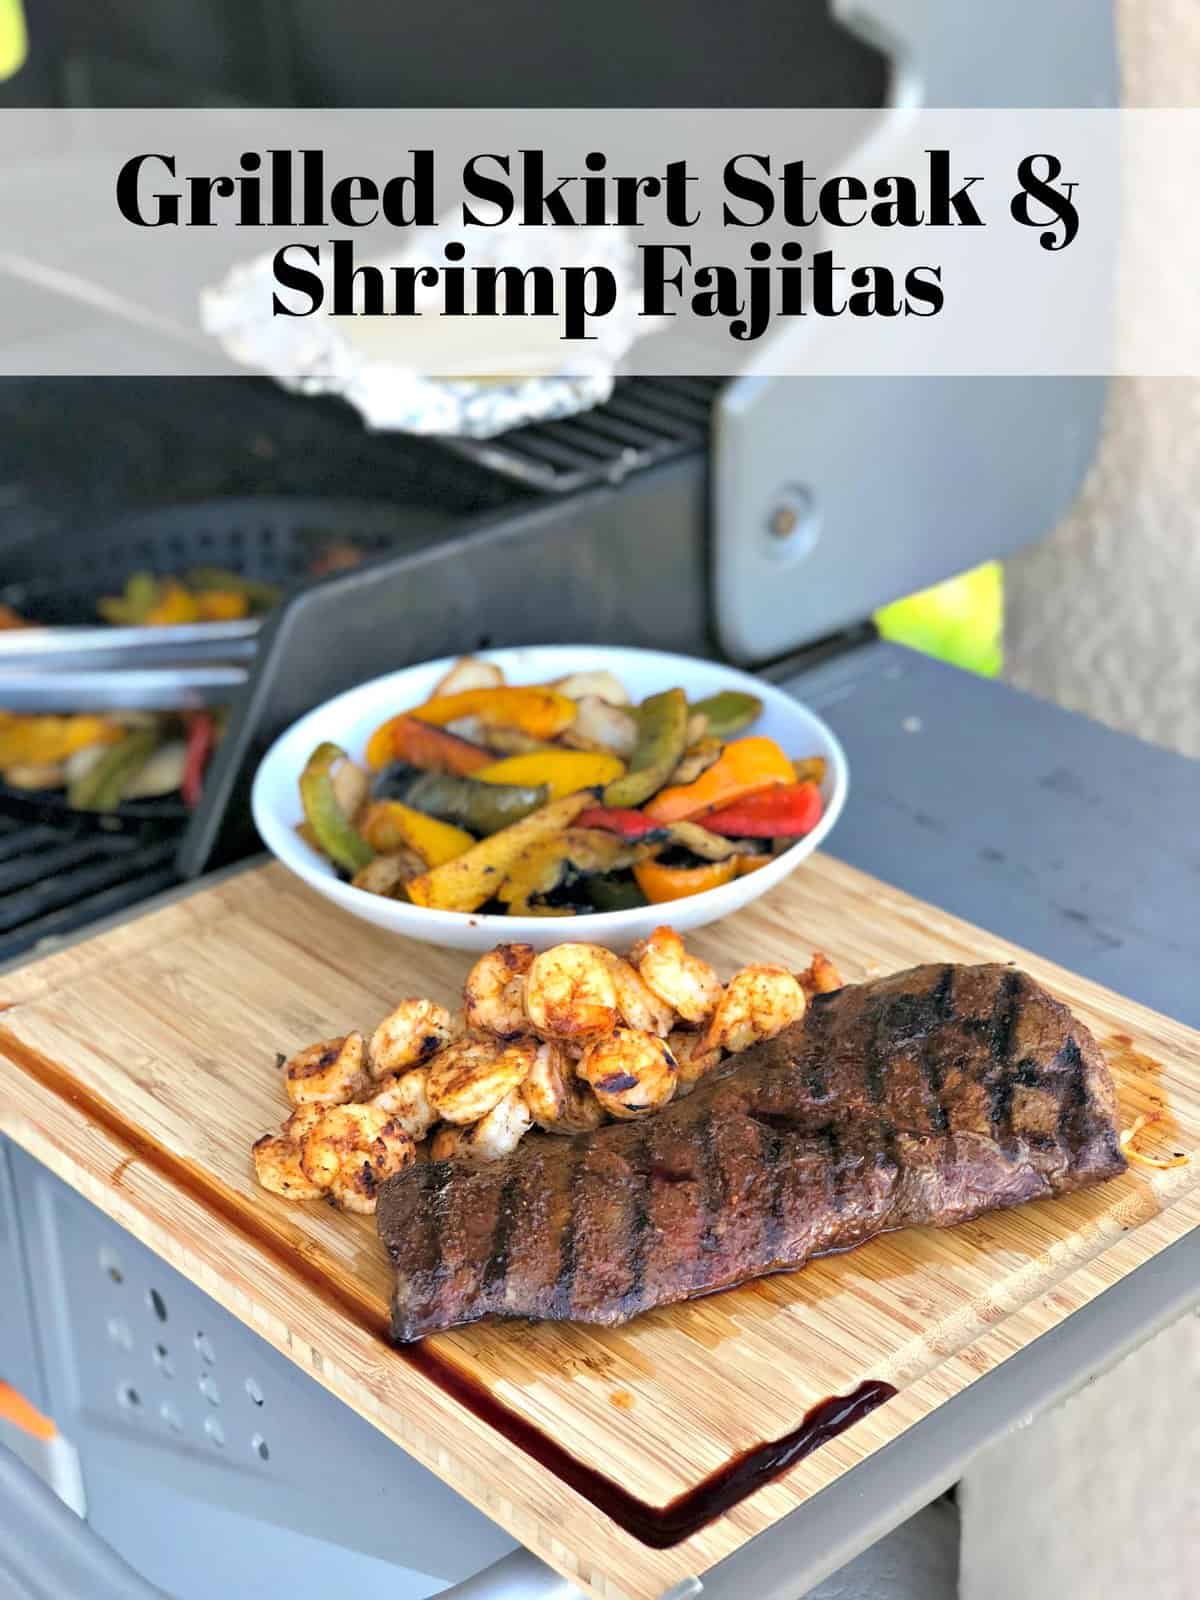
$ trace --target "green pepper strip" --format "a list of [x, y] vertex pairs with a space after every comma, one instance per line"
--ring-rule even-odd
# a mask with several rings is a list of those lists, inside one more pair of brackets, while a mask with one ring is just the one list
[[68, 795], [69, 803], [77, 809], [103, 812], [112, 811], [119, 805], [130, 782], [141, 771], [162, 740], [158, 728], [144, 728], [134, 732], [107, 749], [79, 780], [70, 786]]
[[646, 898], [630, 873], [615, 873], [591, 876], [588, 880], [587, 889], [593, 904], [598, 912], [610, 912], [637, 908], [647, 904]]
[[693, 704], [690, 709], [692, 715], [700, 714], [706, 718], [706, 733], [715, 738], [726, 739], [750, 726], [762, 711], [762, 700], [746, 692], [729, 690], [720, 692]]
[[681, 688], [674, 688], [645, 699], [634, 713], [638, 724], [638, 740], [626, 774], [606, 786], [603, 796], [605, 806], [618, 808], [635, 807], [644, 803], [668, 781], [685, 749], [689, 711], [686, 696]]
[[374, 852], [338, 805], [332, 781], [332, 769], [347, 756], [342, 748], [327, 741], [315, 747], [299, 780], [300, 794], [306, 819], [320, 847], [335, 865], [351, 873], [359, 871], [374, 858]]
[[478, 835], [491, 835], [531, 814], [547, 803], [550, 791], [546, 785], [534, 786], [494, 784], [464, 776], [430, 772], [418, 775], [397, 798], [415, 809], [463, 827]]
[[243, 576], [230, 570], [214, 567], [199, 567], [187, 571], [185, 582], [190, 589], [202, 591], [223, 591], [243, 595], [252, 608], [261, 610], [270, 609], [279, 599], [282, 591], [279, 586], [260, 580]]

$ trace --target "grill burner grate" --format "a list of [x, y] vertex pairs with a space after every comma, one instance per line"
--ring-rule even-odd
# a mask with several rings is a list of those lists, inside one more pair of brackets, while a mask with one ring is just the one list
[[64, 936], [132, 906], [178, 881], [175, 859], [178, 846], [178, 833], [150, 827], [137, 831], [108, 832], [91, 822], [54, 825], [0, 815], [0, 963], [10, 960], [46, 940]]
[[632, 472], [663, 462], [703, 446], [707, 442], [713, 400], [723, 380], [699, 378], [637, 378], [618, 381], [608, 402], [576, 416], [514, 429], [489, 440], [446, 440], [452, 450], [493, 472], [542, 492], [567, 493], [598, 485], [619, 483]]

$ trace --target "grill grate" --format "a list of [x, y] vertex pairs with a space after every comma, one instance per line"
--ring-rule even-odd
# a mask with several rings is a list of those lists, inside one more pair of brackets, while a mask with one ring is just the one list
[[567, 493], [602, 484], [620, 484], [631, 472], [661, 463], [704, 446], [708, 437], [712, 404], [723, 380], [699, 378], [638, 378], [618, 381], [609, 402], [576, 416], [514, 429], [492, 439], [446, 441], [455, 452], [492, 471], [541, 492]]
[[178, 881], [175, 859], [178, 846], [178, 834], [157, 828], [109, 832], [90, 824], [30, 823], [0, 814], [0, 962], [7, 961], [48, 940], [59, 938], [132, 906]]

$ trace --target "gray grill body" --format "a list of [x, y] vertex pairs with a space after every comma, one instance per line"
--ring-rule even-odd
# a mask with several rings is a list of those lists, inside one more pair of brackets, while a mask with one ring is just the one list
[[[336, 1590], [362, 1600], [419, 1600], [486, 1567], [516, 1547], [502, 1531], [99, 1211], [16, 1147], [0, 1139], [0, 1276], [6, 1295], [0, 1322], [0, 1373], [51, 1415], [81, 1454], [91, 1527], [117, 1550], [132, 1555], [141, 1574], [179, 1600], [254, 1599], [286, 1589], [290, 1600], [326, 1600]], [[92, 1600], [82, 1593], [54, 1600]]]

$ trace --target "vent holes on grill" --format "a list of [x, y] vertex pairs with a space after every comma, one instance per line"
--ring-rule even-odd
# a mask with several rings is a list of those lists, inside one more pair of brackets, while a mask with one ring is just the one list
[[204, 1421], [204, 1432], [215, 1446], [219, 1448], [224, 1446], [225, 1440], [225, 1433], [222, 1425], [217, 1417], [210, 1415]]
[[139, 1410], [142, 1404], [141, 1397], [137, 1389], [131, 1383], [125, 1382], [119, 1385], [117, 1391], [118, 1404], [127, 1410]]
[[183, 1431], [183, 1420], [177, 1409], [169, 1402], [164, 1402], [160, 1407], [160, 1418], [171, 1432], [178, 1434]]
[[209, 1337], [203, 1331], [198, 1331], [194, 1338], [194, 1345], [201, 1358], [206, 1364], [211, 1365], [215, 1363], [216, 1357], [215, 1350]]
[[206, 1373], [198, 1379], [198, 1388], [209, 1404], [215, 1407], [220, 1405], [221, 1401], [220, 1391], [215, 1381], [210, 1374]]
[[170, 1378], [176, 1373], [174, 1363], [166, 1346], [160, 1342], [155, 1344], [153, 1351], [153, 1357], [156, 1365], [163, 1376]]
[[124, 1275], [119, 1259], [114, 1251], [106, 1247], [100, 1250], [98, 1259], [101, 1270], [105, 1272], [113, 1283], [120, 1284], [124, 1282]]
[[268, 1460], [270, 1456], [270, 1451], [266, 1440], [262, 1435], [256, 1433], [251, 1440], [251, 1448], [263, 1462]]
[[160, 1323], [165, 1323], [168, 1319], [167, 1307], [163, 1297], [157, 1289], [152, 1288], [147, 1291], [147, 1303]]
[[260, 1387], [254, 1378], [247, 1376], [244, 1387], [248, 1397], [255, 1406], [260, 1407], [264, 1404], [264, 1396]]

